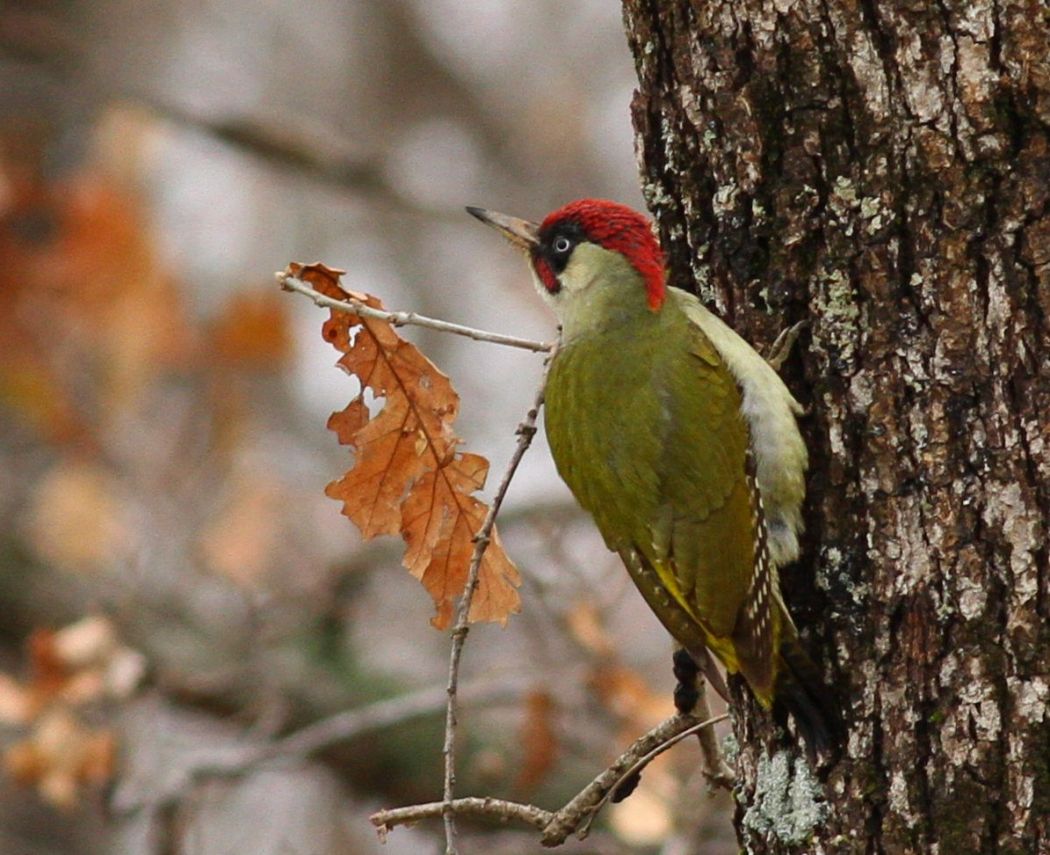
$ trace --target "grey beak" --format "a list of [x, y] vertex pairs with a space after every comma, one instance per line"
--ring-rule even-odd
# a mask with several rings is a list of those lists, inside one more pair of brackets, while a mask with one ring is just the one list
[[484, 223], [496, 229], [510, 242], [524, 251], [529, 251], [538, 244], [538, 225], [529, 221], [477, 207], [467, 206], [466, 211]]

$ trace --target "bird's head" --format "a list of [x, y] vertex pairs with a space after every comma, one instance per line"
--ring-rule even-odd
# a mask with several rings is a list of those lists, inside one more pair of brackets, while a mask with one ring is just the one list
[[508, 240], [527, 254], [537, 287], [563, 321], [583, 304], [593, 304], [600, 295], [602, 302], [617, 301], [639, 302], [644, 295], [644, 305], [651, 311], [659, 311], [665, 298], [665, 279], [663, 254], [648, 219], [627, 206], [606, 200], [584, 199], [572, 202], [550, 213], [539, 224], [476, 207], [467, 207], [468, 212], [499, 231]]

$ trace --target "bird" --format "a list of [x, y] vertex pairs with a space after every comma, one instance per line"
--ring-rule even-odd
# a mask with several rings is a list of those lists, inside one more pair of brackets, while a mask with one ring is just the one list
[[582, 507], [591, 515], [608, 548], [618, 554], [640, 593], [675, 642], [676, 705], [685, 712], [697, 695], [681, 682], [699, 669], [723, 696], [728, 696], [711, 654], [722, 663], [728, 674], [740, 674], [758, 703], [784, 723], [789, 712], [811, 758], [837, 753], [842, 728], [838, 705], [803, 646], [780, 591], [779, 569], [798, 558], [808, 454], [796, 420], [804, 411], [772, 366], [693, 294], [670, 283], [661, 246], [648, 218], [620, 202], [586, 198], [563, 205], [538, 223], [474, 206], [466, 211], [494, 229], [526, 255], [535, 286], [560, 323], [560, 340], [547, 372], [544, 427], [557, 471]]

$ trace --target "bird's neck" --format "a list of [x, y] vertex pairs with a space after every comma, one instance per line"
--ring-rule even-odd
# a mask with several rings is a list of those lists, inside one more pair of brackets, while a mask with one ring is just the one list
[[565, 345], [581, 337], [599, 334], [626, 327], [651, 324], [657, 320], [660, 312], [649, 309], [645, 284], [640, 274], [620, 255], [610, 259], [604, 259], [602, 264], [592, 267], [581, 265], [575, 270], [571, 264], [563, 278], [563, 294], [556, 308], [562, 330], [562, 340]]

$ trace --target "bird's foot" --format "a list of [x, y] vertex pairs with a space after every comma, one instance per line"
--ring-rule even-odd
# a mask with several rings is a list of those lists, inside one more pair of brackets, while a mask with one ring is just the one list
[[801, 321], [781, 331], [770, 348], [766, 360], [775, 370], [779, 370], [788, 357], [801, 332], [807, 324], [807, 321]]
[[686, 649], [677, 649], [673, 655], [673, 672], [677, 682], [674, 692], [674, 704], [680, 714], [689, 714], [693, 712], [699, 700], [699, 690], [698, 683], [699, 667]]

